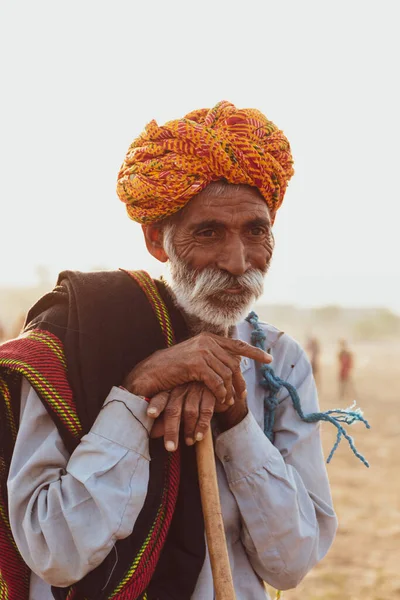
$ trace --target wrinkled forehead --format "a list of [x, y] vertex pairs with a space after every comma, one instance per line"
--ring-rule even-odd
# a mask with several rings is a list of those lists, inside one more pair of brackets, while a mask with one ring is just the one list
[[240, 184], [231, 184], [221, 181], [211, 183], [188, 202], [186, 206], [179, 211], [174, 219], [176, 223], [182, 224], [202, 219], [213, 219], [230, 220], [234, 218], [242, 220], [251, 219], [264, 219], [270, 223], [271, 217], [267, 203], [257, 188], [248, 185]]

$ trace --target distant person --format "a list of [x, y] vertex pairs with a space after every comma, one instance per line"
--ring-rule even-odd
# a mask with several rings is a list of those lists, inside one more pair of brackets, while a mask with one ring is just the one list
[[321, 347], [319, 342], [317, 338], [313, 336], [310, 336], [306, 344], [306, 349], [308, 353], [310, 360], [314, 377], [317, 384], [320, 384], [320, 361]]
[[353, 355], [349, 348], [346, 340], [342, 339], [339, 343], [340, 350], [338, 354], [339, 370], [338, 377], [339, 375], [339, 395], [341, 399], [347, 398], [350, 394], [354, 394], [355, 391], [352, 377], [354, 362]]

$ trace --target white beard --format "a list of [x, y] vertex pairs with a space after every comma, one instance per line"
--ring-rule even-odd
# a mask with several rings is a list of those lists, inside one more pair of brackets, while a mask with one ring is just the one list
[[[193, 319], [196, 324], [196, 329], [225, 333], [233, 326], [245, 318], [254, 302], [263, 293], [265, 272], [258, 269], [250, 269], [242, 276], [233, 276], [224, 271], [211, 268], [206, 268], [200, 271], [193, 270], [182, 260], [177, 256], [172, 243], [170, 232], [167, 230], [164, 234], [164, 246], [169, 258], [169, 267], [166, 279], [175, 297], [175, 301], [186, 314]], [[223, 290], [238, 286], [242, 287], [242, 294], [231, 294]]]

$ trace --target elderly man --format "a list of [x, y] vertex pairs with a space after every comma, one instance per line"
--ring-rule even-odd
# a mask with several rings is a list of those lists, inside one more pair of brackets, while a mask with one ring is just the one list
[[199, 110], [159, 128], [153, 121], [131, 146], [118, 176], [118, 193], [131, 218], [141, 223], [148, 252], [169, 265], [168, 281], [154, 281], [143, 272], [61, 273], [57, 287], [31, 308], [23, 336], [4, 345], [0, 353], [2, 410], [2, 489], [0, 583], [4, 598], [12, 600], [89, 599], [212, 600], [214, 593], [199, 494], [194, 447], [211, 424], [215, 442], [217, 474], [227, 543], [237, 599], [267, 599], [264, 581], [279, 589], [293, 588], [326, 553], [335, 535], [336, 524], [316, 419], [306, 421], [305, 414], [318, 414], [317, 394], [309, 362], [297, 342], [270, 325], [259, 323], [255, 314], [244, 320], [253, 301], [260, 296], [274, 249], [272, 225], [293, 171], [289, 144], [280, 130], [257, 110], [240, 110], [224, 101], [211, 110]]

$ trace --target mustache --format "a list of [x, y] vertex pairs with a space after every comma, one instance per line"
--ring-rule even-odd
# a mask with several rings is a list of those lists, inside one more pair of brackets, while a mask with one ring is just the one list
[[223, 270], [208, 267], [196, 272], [191, 270], [190, 277], [193, 286], [192, 291], [193, 296], [199, 298], [205, 298], [224, 293], [227, 289], [234, 288], [240, 289], [244, 296], [253, 295], [257, 298], [261, 295], [263, 291], [264, 279], [267, 269], [263, 270], [253, 268], [238, 276], [235, 276]]

